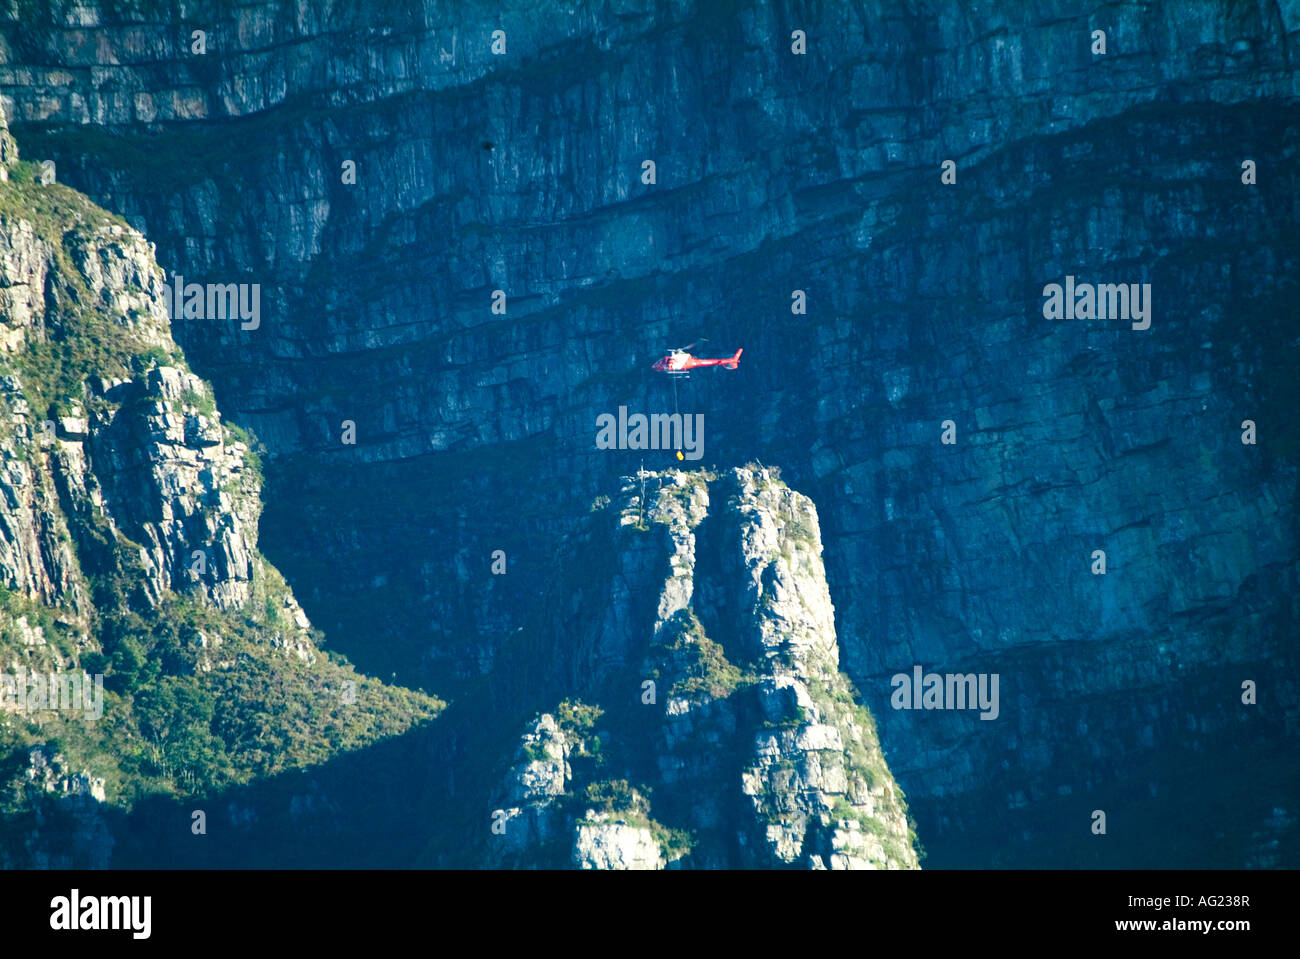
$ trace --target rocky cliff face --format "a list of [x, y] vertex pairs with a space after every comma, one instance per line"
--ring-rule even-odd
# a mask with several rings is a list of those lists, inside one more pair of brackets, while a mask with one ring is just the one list
[[101, 867], [113, 864], [119, 834], [130, 834], [133, 806], [151, 792], [204, 806], [214, 790], [316, 762], [403, 731], [438, 711], [437, 700], [383, 686], [320, 654], [319, 638], [281, 576], [256, 550], [262, 476], [247, 433], [222, 421], [207, 383], [191, 372], [172, 338], [152, 246], [139, 233], [19, 157], [0, 118], [0, 429], [0, 865], [7, 867]]
[[[885, 765], [872, 720], [839, 668], [833, 609], [825, 579], [816, 509], [766, 469], [748, 466], [718, 474], [647, 471], [625, 482], [620, 497], [602, 509], [614, 531], [608, 608], [633, 612], [597, 625], [589, 648], [597, 684], [584, 690], [591, 703], [564, 702], [556, 714], [543, 713], [522, 737], [496, 812], [488, 859], [495, 864], [546, 864], [559, 855], [578, 868], [749, 867], [852, 868], [916, 868], [917, 862], [902, 794]], [[633, 596], [652, 599], [639, 612]]]
[[[1085, 13], [1063, 0], [1039, 5], [878, 3], [793, 10], [777, 4], [621, 5], [554, 16], [528, 4], [334, 7], [328, 20], [284, 3], [141, 14], [94, 3], [53, 3], [0, 24], [0, 92], [26, 148], [157, 241], [162, 265], [191, 279], [263, 284], [263, 325], [183, 321], [175, 333], [223, 403], [267, 442], [271, 490], [262, 539], [312, 614], [360, 664], [455, 691], [485, 675], [509, 685], [511, 638], [528, 623], [575, 516], [637, 466], [637, 456], [594, 450], [595, 416], [619, 408], [706, 413], [706, 463], [774, 462], [818, 504], [843, 666], [873, 711], [937, 863], [1240, 864], [1244, 839], [1189, 829], [1166, 811], [1175, 804], [1199, 822], [1227, 802], [1262, 823], [1290, 789], [1255, 772], [1294, 752], [1296, 579], [1295, 282], [1297, 263], [1296, 8], [1275, 2], [1123, 4]], [[999, 719], [890, 708], [891, 677], [916, 665], [938, 672], [1000, 674], [1005, 697]], [[1109, 320], [1045, 320], [1040, 291], [1070, 274], [1092, 283], [1152, 283], [1151, 329]], [[739, 373], [692, 380], [678, 397], [640, 371], [667, 346], [701, 337], [747, 351]], [[596, 659], [578, 642], [560, 652], [559, 673], [630, 663], [625, 622], [639, 614], [613, 606]], [[1108, 808], [1124, 842], [1092, 843], [1087, 816]], [[1241, 703], [1243, 681], [1268, 685], [1256, 706]], [[635, 551], [617, 555], [629, 578], [642, 562]], [[1241, 444], [1245, 419], [1259, 425], [1258, 445]], [[508, 575], [490, 575], [496, 549], [508, 556]], [[794, 290], [807, 295], [807, 313], [790, 313]], [[792, 53], [792, 31], [806, 33], [807, 54]], [[1096, 549], [1107, 552], [1107, 573], [1091, 573]]]
[[[138, 599], [154, 607], [167, 592], [197, 592], [219, 609], [235, 611], [249, 605], [260, 505], [260, 482], [247, 445], [223, 428], [208, 385], [180, 364], [161, 291], [162, 277], [144, 237], [81, 200], [65, 188], [42, 189], [34, 182], [8, 195], [0, 238], [0, 290], [4, 336], [3, 419], [8, 428], [0, 446], [5, 465], [7, 495], [0, 507], [0, 581], [21, 596], [85, 615], [89, 593], [78, 559], [100, 569], [131, 570]], [[306, 619], [296, 607], [295, 626], [304, 633], [303, 654], [307, 656]]]
[[22, 837], [21, 853], [15, 857], [10, 835], [5, 850], [0, 850], [0, 860], [6, 868], [22, 867], [43, 869], [104, 868], [110, 866], [115, 840], [103, 814], [103, 806], [107, 801], [104, 780], [86, 772], [68, 770], [64, 755], [39, 746], [30, 751], [27, 767], [14, 784], [31, 811], [31, 818]]

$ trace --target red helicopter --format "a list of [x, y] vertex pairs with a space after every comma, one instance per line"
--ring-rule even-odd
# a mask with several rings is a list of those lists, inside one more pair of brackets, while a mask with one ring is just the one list
[[687, 347], [679, 349], [671, 349], [668, 354], [655, 363], [651, 369], [672, 374], [685, 374], [696, 368], [714, 366], [720, 366], [736, 371], [743, 349], [738, 349], [734, 355], [726, 358], [704, 359], [692, 356], [688, 351], [697, 344], [693, 343]]

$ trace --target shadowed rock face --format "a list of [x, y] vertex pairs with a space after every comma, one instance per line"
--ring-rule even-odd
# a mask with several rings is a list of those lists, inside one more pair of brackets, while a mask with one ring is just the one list
[[810, 500], [787, 487], [772, 469], [745, 466], [725, 473], [649, 471], [625, 480], [619, 496], [592, 521], [610, 538], [614, 560], [590, 564], [604, 572], [608, 608], [631, 611], [629, 615], [579, 623], [569, 648], [587, 650], [587, 669], [556, 710], [530, 721], [495, 798], [494, 829], [485, 854], [492, 865], [555, 865], [558, 861], [587, 869], [736, 868], [898, 869], [918, 867], [904, 799], [886, 765], [873, 720], [840, 669], [833, 608], [825, 577], [817, 512]]
[[[28, 156], [56, 158], [60, 176], [147, 231], [166, 270], [200, 281], [261, 283], [263, 326], [179, 321], [173, 331], [230, 416], [255, 429], [274, 455], [262, 541], [313, 617], [360, 666], [446, 686], [509, 667], [498, 645], [526, 621], [574, 519], [641, 457], [593, 449], [596, 416], [619, 408], [705, 413], [705, 463], [773, 462], [818, 505], [843, 665], [872, 709], [935, 862], [1091, 862], [1086, 817], [1101, 807], [1138, 843], [1137, 821], [1187, 832], [1161, 811], [1238, 803], [1245, 818], [1273, 816], [1259, 770], [1295, 750], [1283, 723], [1295, 706], [1296, 524], [1296, 231], [1295, 12], [1283, 3], [1206, 3], [1111, 7], [1089, 19], [1071, 5], [829, 5], [819, 12], [697, 4], [550, 15], [532, 6], [426, 5], [398, 15], [360, 3], [323, 21], [275, 3], [210, 14], [206, 55], [188, 53], [191, 24], [62, 4], [1, 26], [0, 88]], [[931, 671], [999, 673], [1001, 716], [890, 709], [890, 677], [918, 664]], [[1071, 275], [1089, 283], [1151, 283], [1151, 329], [1113, 320], [1044, 320], [1042, 289]], [[645, 370], [665, 349], [703, 336], [721, 353], [746, 348], [740, 371], [707, 370], [673, 390]], [[1256, 839], [1222, 835], [1172, 857], [1203, 864], [1239, 864]], [[1243, 680], [1268, 690], [1252, 708], [1240, 703]], [[489, 575], [491, 550], [507, 551], [509, 574]], [[808, 55], [790, 53], [791, 30], [807, 31]], [[1240, 443], [1244, 419], [1258, 423], [1259, 445]], [[807, 315], [790, 314], [792, 290], [807, 292]], [[942, 160], [956, 160], [956, 184], [940, 183]], [[1090, 573], [1095, 549], [1107, 552], [1106, 575]], [[1244, 159], [1257, 162], [1258, 183], [1242, 184]], [[504, 57], [489, 49], [496, 28], [508, 35]], [[1091, 53], [1094, 29], [1106, 31], [1107, 53]], [[505, 315], [491, 312], [494, 289], [508, 294]], [[356, 445], [340, 443], [345, 419], [356, 424]], [[656, 161], [656, 183], [642, 183], [642, 161]], [[957, 444], [938, 442], [951, 418]]]

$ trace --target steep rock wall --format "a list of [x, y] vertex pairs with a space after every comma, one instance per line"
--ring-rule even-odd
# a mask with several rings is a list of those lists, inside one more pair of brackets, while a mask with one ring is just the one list
[[[707, 462], [777, 461], [820, 505], [845, 666], [879, 716], [934, 853], [973, 834], [1024, 836], [1029, 856], [1076, 857], [1047, 840], [1069, 819], [1127, 794], [1181, 795], [1179, 774], [1149, 767], [1152, 756], [1208, 752], [1225, 779], [1238, 779], [1239, 741], [1290, 754], [1296, 600], [1294, 395], [1297, 156], [1294, 4], [1261, 3], [1122, 4], [1084, 14], [1074, 4], [814, 7], [625, 4], [553, 17], [531, 6], [423, 5], [396, 14], [364, 4], [333, 8], [328, 18], [279, 4], [204, 9], [190, 21], [57, 3], [4, 26], [0, 91], [40, 156], [158, 240], [163, 265], [186, 276], [264, 283], [267, 321], [255, 332], [215, 323], [181, 323], [176, 334], [222, 396], [280, 456], [270, 475], [294, 496], [276, 497], [264, 523], [268, 547], [321, 621], [360, 662], [447, 684], [499, 669], [498, 646], [525, 622], [563, 532], [636, 458], [592, 450], [594, 416], [618, 408], [667, 409], [668, 389], [636, 374], [666, 346], [700, 337], [747, 351], [733, 379], [692, 381], [681, 402], [708, 415]], [[889, 709], [889, 676], [912, 667], [1001, 673], [1011, 696], [998, 722]], [[1040, 290], [1070, 273], [1094, 282], [1152, 282], [1153, 326], [1042, 319]], [[1243, 711], [1239, 684], [1263, 675], [1273, 695]], [[203, 59], [188, 53], [189, 32], [201, 23], [211, 38]], [[1261, 445], [1242, 447], [1239, 423], [1261, 423]], [[496, 548], [512, 559], [508, 577], [487, 574]], [[809, 293], [808, 315], [788, 313], [793, 289]], [[808, 56], [789, 53], [794, 28], [808, 32]], [[1104, 579], [1088, 572], [1096, 548], [1111, 559]], [[947, 418], [960, 430], [955, 448], [937, 442]], [[491, 55], [491, 30], [507, 31], [507, 55]], [[939, 181], [944, 158], [958, 161], [956, 186]], [[510, 296], [505, 317], [489, 311], [496, 288]], [[1258, 184], [1241, 183], [1242, 160], [1257, 161]], [[357, 424], [356, 446], [339, 443], [344, 419]], [[645, 159], [659, 164], [654, 187], [639, 180]], [[1106, 30], [1107, 53], [1092, 54], [1092, 30]], [[360, 171], [354, 187], [340, 182], [347, 159]]]

